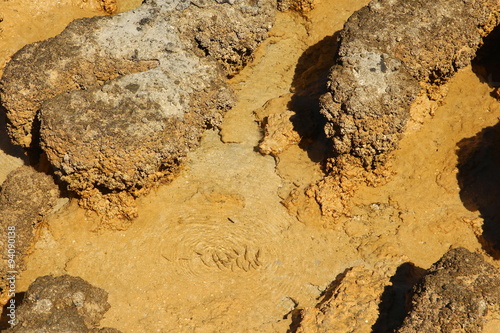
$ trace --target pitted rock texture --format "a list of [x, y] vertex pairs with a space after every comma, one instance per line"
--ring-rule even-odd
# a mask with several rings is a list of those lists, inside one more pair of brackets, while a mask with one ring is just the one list
[[437, 332], [482, 332], [485, 316], [492, 313], [500, 314], [500, 272], [476, 253], [472, 253], [464, 248], [457, 248], [447, 252], [443, 257], [430, 268], [422, 280], [415, 286], [410, 311], [398, 333]]
[[191, 5], [182, 14], [176, 26], [189, 37], [194, 36], [196, 47], [208, 55], [217, 59], [224, 68], [226, 73], [230, 76], [237, 74], [248, 62], [252, 60], [253, 53], [259, 44], [268, 37], [267, 33], [274, 23], [276, 4], [275, 0], [191, 0]]
[[98, 328], [99, 323], [110, 307], [107, 301], [108, 296], [107, 292], [88, 283], [81, 278], [68, 275], [54, 277], [49, 275], [37, 278], [29, 287], [21, 304], [16, 311], [16, 324], [5, 332], [13, 333], [18, 332], [100, 332], [119, 333], [119, 330], [111, 328]]
[[432, 86], [444, 83], [459, 69], [470, 63], [485, 36], [499, 23], [500, 6], [496, 0], [463, 1], [459, 0], [426, 1], [416, 0], [374, 0], [350, 17], [340, 35], [336, 63], [332, 69], [328, 86], [329, 92], [321, 97], [322, 113], [329, 120], [324, 130], [331, 139], [335, 157], [348, 154], [357, 157], [366, 169], [375, 168], [384, 163], [389, 152], [395, 149], [408, 120], [410, 106], [423, 88], [432, 90]]
[[[60, 93], [75, 90], [87, 90], [119, 76], [146, 71], [158, 65], [161, 72], [171, 71], [180, 76], [189, 74], [183, 72], [187, 69], [193, 72], [198, 70], [209, 72], [211, 77], [199, 80], [207, 83], [221, 75], [210, 60], [199, 60], [207, 55], [216, 59], [231, 73], [237, 72], [249, 60], [254, 49], [265, 38], [274, 21], [275, 4], [273, 0], [197, 1], [173, 0], [151, 0], [135, 10], [115, 16], [76, 20], [63, 33], [46, 41], [30, 44], [14, 55], [5, 70], [1, 83], [2, 102], [6, 108], [9, 121], [9, 132], [14, 142], [25, 147], [31, 145], [32, 123], [42, 103]], [[179, 82], [180, 87], [175, 90], [177, 94], [185, 88], [198, 90], [203, 88], [195, 83], [184, 86], [185, 82]]]
[[[31, 167], [27, 166], [22, 166], [9, 174], [2, 186], [0, 193], [0, 229], [3, 236], [0, 240], [0, 247], [2, 251], [0, 266], [0, 272], [2, 272], [0, 278], [0, 303], [7, 294], [9, 290], [8, 271], [20, 271], [25, 269], [24, 259], [27, 254], [28, 250], [34, 241], [36, 231], [38, 225], [44, 216], [54, 207], [59, 196], [59, 190], [52, 177], [43, 173], [37, 171]], [[10, 257], [8, 252], [9, 244], [13, 245], [13, 249], [15, 250], [14, 257]], [[8, 259], [12, 259], [11, 263]]]
[[282, 11], [293, 10], [298, 12], [302, 14], [305, 14], [313, 9], [314, 9], [316, 0], [278, 0], [278, 10]]
[[[266, 36], [274, 20], [275, 3], [271, 0], [207, 1], [151, 0], [135, 10], [114, 16], [78, 20], [72, 23], [59, 35], [46, 41], [28, 45], [15, 55], [5, 70], [1, 83], [2, 101], [7, 110], [10, 135], [15, 143], [25, 146], [36, 145], [37, 131], [40, 131], [41, 145], [60, 180], [84, 199], [82, 203], [111, 219], [120, 218], [133, 219], [137, 214], [132, 198], [122, 193], [138, 196], [159, 179], [174, 172], [187, 152], [196, 146], [204, 129], [219, 126], [224, 112], [234, 104], [233, 93], [226, 81], [226, 75], [235, 74], [251, 57], [251, 53]], [[104, 198], [104, 204], [94, 205], [98, 197]]]

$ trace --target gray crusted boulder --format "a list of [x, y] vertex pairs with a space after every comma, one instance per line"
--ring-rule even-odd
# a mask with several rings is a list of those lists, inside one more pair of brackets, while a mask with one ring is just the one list
[[496, 268], [484, 261], [482, 257], [463, 248], [457, 248], [447, 252], [443, 257], [430, 268], [422, 280], [416, 285], [411, 303], [411, 309], [398, 333], [437, 332], [465, 332], [470, 333], [481, 332], [487, 315], [494, 311], [498, 316], [500, 309], [500, 273]]
[[322, 96], [322, 112], [329, 122], [324, 129], [333, 142], [333, 151], [337, 159], [342, 159], [344, 155], [356, 156], [366, 168], [375, 168], [385, 161], [387, 153], [395, 149], [410, 115], [410, 106], [424, 86], [431, 91], [433, 85], [441, 84], [450, 78], [459, 69], [470, 63], [485, 36], [498, 24], [500, 9], [497, 0], [440, 0], [434, 1], [412, 0], [374, 0], [350, 17], [340, 35], [340, 43], [335, 66], [331, 70], [328, 93]]
[[107, 301], [108, 296], [107, 292], [90, 284], [79, 277], [64, 275], [59, 277], [47, 276], [39, 277], [29, 286], [22, 303], [16, 311], [15, 325], [5, 331], [10, 333], [33, 332], [101, 332], [117, 333], [121, 331], [110, 328], [98, 328], [99, 323], [110, 307]]
[[0, 248], [2, 252], [0, 264], [0, 303], [3, 303], [8, 294], [16, 291], [11, 287], [9, 279], [14, 273], [7, 272], [18, 272], [25, 269], [24, 260], [29, 248], [33, 244], [38, 224], [42, 219], [55, 205], [59, 196], [59, 190], [52, 177], [27, 166], [22, 166], [9, 174], [2, 186], [0, 193], [0, 233], [5, 236], [0, 237]]
[[[226, 81], [226, 75], [235, 73], [249, 60], [254, 49], [266, 36], [274, 20], [274, 0], [197, 1], [167, 0], [151, 1], [132, 11], [114, 16], [78, 20], [72, 23], [59, 35], [46, 41], [29, 45], [16, 54], [5, 70], [1, 85], [3, 103], [7, 110], [10, 134], [13, 141], [24, 146], [36, 145], [38, 128], [40, 132], [41, 145], [60, 180], [83, 199], [83, 206], [95, 210], [109, 220], [135, 217], [137, 213], [132, 198], [145, 191], [160, 178], [173, 173], [188, 150], [196, 146], [204, 129], [219, 126], [224, 112], [234, 104], [234, 96]], [[117, 224], [112, 227], [121, 228], [126, 226]]]
[[259, 44], [268, 37], [267, 33], [273, 25], [276, 11], [276, 0], [191, 0], [191, 5], [180, 16], [177, 26], [182, 33], [195, 41], [196, 48], [203, 51], [206, 55], [216, 58], [229, 76], [236, 74], [252, 59], [253, 53]]
[[[212, 79], [220, 79], [221, 75], [211, 59], [198, 64], [199, 58], [214, 57], [230, 73], [234, 73], [247, 63], [257, 45], [267, 37], [267, 32], [274, 22], [275, 4], [273, 0], [236, 0], [232, 1], [212, 0], [187, 1], [183, 0], [150, 0], [137, 9], [111, 17], [101, 17], [77, 20], [70, 24], [66, 30], [54, 38], [28, 45], [14, 55], [5, 70], [0, 84], [2, 101], [7, 110], [9, 134], [14, 142], [25, 147], [30, 147], [34, 119], [42, 103], [60, 93], [75, 90], [86, 90], [92, 87], [99, 86], [112, 79], [132, 73], [143, 72], [156, 67], [164, 72], [171, 71], [178, 76], [186, 75], [185, 70], [196, 72], [202, 70], [212, 76], [187, 85], [185, 81], [177, 83], [176, 94], [185, 89], [201, 90], [200, 82], [210, 85]], [[227, 89], [227, 85], [218, 83], [209, 90]]]

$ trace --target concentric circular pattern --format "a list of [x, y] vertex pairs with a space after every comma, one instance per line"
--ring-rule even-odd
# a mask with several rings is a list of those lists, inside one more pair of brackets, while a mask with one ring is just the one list
[[197, 223], [181, 224], [168, 229], [164, 236], [161, 253], [164, 258], [173, 263], [183, 271], [188, 271], [192, 274], [197, 275], [207, 270], [211, 271], [215, 269], [233, 272], [249, 272], [259, 270], [265, 265], [264, 250], [259, 244], [258, 240], [263, 238], [261, 225], [236, 224], [229, 221], [224, 221], [219, 223], [207, 222], [207, 224]]

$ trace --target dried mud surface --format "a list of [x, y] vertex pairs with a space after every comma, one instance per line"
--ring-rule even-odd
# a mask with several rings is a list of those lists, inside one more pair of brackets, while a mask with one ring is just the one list
[[[273, 145], [264, 145], [274, 156], [257, 153], [264, 132], [257, 120], [281, 124], [293, 113], [292, 121], [313, 118], [320, 106], [313, 101], [322, 94], [335, 49], [335, 34], [354, 11], [367, 4], [366, 0], [322, 0], [302, 16], [292, 12], [280, 13], [268, 39], [256, 50], [254, 61], [229, 81], [238, 96], [238, 104], [227, 113], [220, 133], [211, 130], [205, 134], [198, 149], [188, 154], [186, 165], [177, 178], [138, 200], [139, 218], [125, 231], [93, 231], [98, 221], [88, 216], [73, 200], [45, 220], [32, 253], [26, 260], [27, 270], [18, 277], [18, 289], [24, 292], [38, 276], [68, 274], [79, 277], [108, 292], [111, 307], [100, 324], [127, 332], [282, 332], [299, 329], [301, 310], [311, 312], [330, 290], [354, 290], [364, 296], [354, 301], [370, 310], [364, 319], [384, 329], [399, 324], [383, 318], [377, 305], [387, 286], [398, 286], [398, 274], [409, 262], [426, 270], [451, 248], [461, 246], [481, 254], [498, 269], [493, 250], [483, 245], [495, 228], [495, 219], [485, 220], [481, 217], [483, 205], [465, 205], [473, 194], [472, 203], [485, 193], [473, 192], [475, 183], [465, 181], [478, 170], [462, 167], [469, 156], [480, 159], [484, 153], [471, 154], [459, 153], [474, 151], [474, 143], [486, 136], [477, 135], [486, 129], [496, 130], [500, 113], [500, 103], [491, 96], [492, 87], [469, 66], [459, 71], [447, 84], [448, 95], [432, 115], [423, 112], [400, 142], [400, 149], [392, 153], [391, 178], [376, 188], [361, 184], [352, 198], [349, 214], [336, 218], [322, 216], [320, 208], [307, 189], [323, 177], [320, 161], [325, 148], [321, 137], [310, 136], [314, 128], [293, 127], [303, 139], [300, 144], [288, 125], [285, 133], [275, 133]], [[371, 328], [366, 322], [358, 322], [358, 315], [347, 294], [330, 300], [343, 315], [338, 324], [350, 331], [369, 332]], [[0, 165], [6, 169], [13, 158], [11, 152], [2, 146], [4, 153]], [[356, 276], [366, 276], [367, 285], [359, 284]], [[470, 141], [470, 150], [458, 149]], [[27, 15], [24, 21], [34, 21]]]

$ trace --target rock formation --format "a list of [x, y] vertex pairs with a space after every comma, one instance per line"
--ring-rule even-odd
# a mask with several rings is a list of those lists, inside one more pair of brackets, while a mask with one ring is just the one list
[[[253, 50], [266, 37], [274, 19], [275, 3], [271, 0], [218, 1], [150, 0], [135, 10], [111, 17], [99, 17], [74, 21], [59, 36], [26, 46], [14, 56], [6, 68], [0, 85], [2, 101], [7, 111], [10, 136], [14, 142], [25, 147], [38, 146], [38, 136], [58, 178], [81, 197], [83, 206], [95, 210], [108, 220], [132, 219], [137, 215], [133, 197], [146, 191], [161, 178], [174, 172], [187, 152], [196, 146], [204, 129], [219, 126], [224, 112], [234, 104], [233, 94], [225, 80], [226, 75], [233, 75], [250, 60]], [[120, 229], [126, 226], [119, 223], [112, 226]]]
[[12, 291], [10, 278], [18, 273], [8, 273], [12, 272], [18, 272], [25, 269], [24, 259], [34, 240], [38, 224], [42, 219], [54, 206], [59, 196], [59, 190], [51, 177], [28, 166], [22, 166], [9, 174], [0, 191], [0, 229], [3, 235], [0, 239], [0, 247], [2, 251], [2, 257], [0, 263], [0, 304], [4, 303], [9, 293], [15, 292], [15, 283]]
[[[399, 325], [398, 333], [437, 332], [482, 332], [483, 324], [500, 319], [500, 272], [476, 253], [472, 253], [463, 248], [457, 248], [447, 252], [444, 256], [426, 271], [417, 268], [409, 263], [401, 266], [402, 271], [391, 278], [392, 287], [388, 288], [388, 277], [362, 266], [350, 268], [338, 277], [325, 292], [322, 300], [314, 307], [297, 309], [290, 331], [305, 333], [332, 332], [392, 332]], [[410, 285], [415, 285], [407, 300], [411, 300], [411, 307], [403, 322], [404, 310], [403, 302]], [[382, 295], [388, 292], [388, 299]], [[396, 282], [396, 277], [402, 280]]]
[[376, 167], [385, 161], [388, 153], [395, 149], [410, 115], [410, 106], [422, 89], [432, 95], [433, 86], [442, 84], [452, 77], [457, 70], [470, 64], [484, 38], [498, 24], [500, 13], [498, 2], [493, 0], [467, 1], [450, 0], [434, 1], [374, 0], [350, 17], [340, 35], [336, 64], [331, 70], [328, 93], [322, 96], [322, 112], [329, 122], [325, 128], [327, 135], [332, 138], [334, 155], [339, 158], [346, 154], [356, 156], [367, 169]]
[[456, 248], [448, 252], [428, 270], [422, 281], [418, 283], [414, 289], [414, 295], [411, 302], [411, 309], [398, 333], [435, 332], [481, 332], [487, 316], [493, 314], [500, 315], [500, 272], [492, 265], [484, 261], [479, 254], [470, 252], [463, 248]]
[[59, 277], [47, 276], [39, 277], [30, 285], [25, 295], [21, 306], [16, 309], [15, 325], [5, 331], [10, 333], [21, 332], [84, 332], [119, 333], [119, 330], [111, 328], [98, 328], [99, 323], [110, 307], [107, 301], [108, 296], [107, 292], [90, 284], [79, 277], [64, 275]]
[[306, 308], [301, 310], [301, 320], [295, 332], [299, 333], [354, 332], [372, 332], [372, 327], [377, 320], [378, 304], [384, 288], [387, 283], [387, 279], [380, 274], [363, 266], [357, 266], [346, 271], [342, 276], [327, 289], [324, 299], [314, 308]]
[[[321, 97], [321, 113], [326, 117], [325, 133], [332, 141], [331, 149], [332, 155], [327, 164], [327, 170], [332, 177], [316, 185], [316, 196], [324, 214], [337, 215], [349, 212], [349, 200], [361, 183], [378, 184], [387, 174], [387, 156], [396, 148], [410, 118], [412, 103], [419, 103], [425, 107], [444, 97], [440, 87], [460, 69], [470, 64], [485, 37], [499, 24], [500, 8], [496, 0], [465, 1], [455, 0], [430, 1], [410, 0], [374, 0], [351, 16], [340, 33], [335, 65], [331, 69], [328, 85], [328, 92]], [[424, 110], [429, 114], [433, 110]]]

